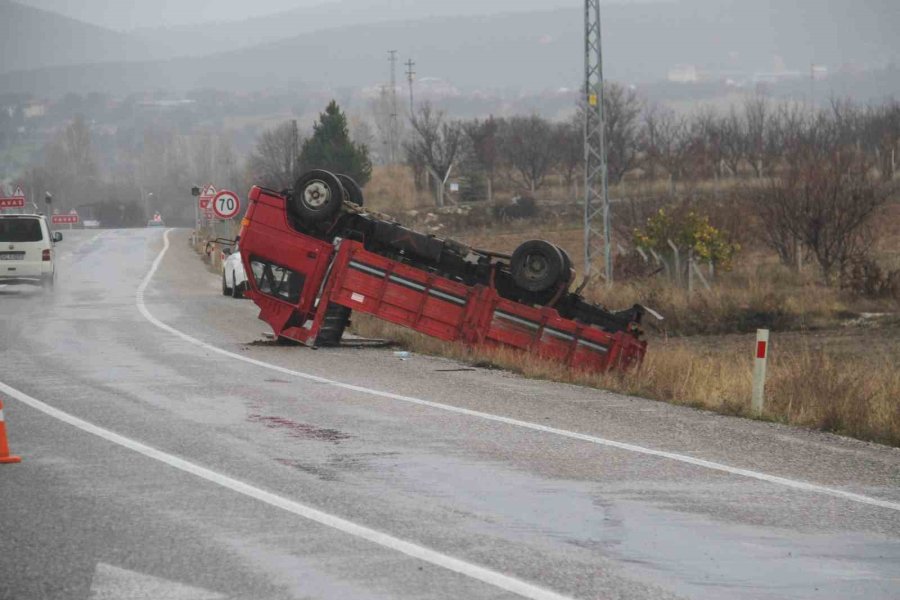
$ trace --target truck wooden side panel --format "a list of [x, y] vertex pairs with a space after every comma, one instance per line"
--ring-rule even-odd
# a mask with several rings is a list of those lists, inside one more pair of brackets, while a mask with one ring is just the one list
[[[638, 366], [645, 354], [646, 343], [625, 332], [612, 333], [562, 317], [553, 308], [528, 306], [503, 298], [491, 287], [483, 285], [470, 286], [366, 250], [361, 242], [341, 239], [332, 244], [298, 232], [288, 223], [284, 197], [255, 188], [250, 193], [251, 206], [244, 221], [241, 234], [242, 256], [250, 285], [247, 295], [261, 307], [259, 318], [269, 323], [276, 335], [314, 345], [328, 303], [335, 303], [442, 340], [478, 345], [512, 348], [564, 363], [574, 369], [597, 371]], [[272, 285], [270, 273], [277, 273], [275, 279], [287, 285]]]

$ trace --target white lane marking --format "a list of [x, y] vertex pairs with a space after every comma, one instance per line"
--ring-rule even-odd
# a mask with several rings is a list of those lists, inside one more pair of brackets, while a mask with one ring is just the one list
[[460, 574], [523, 597], [535, 600], [572, 600], [565, 596], [503, 574], [392, 536], [275, 494], [131, 439], [83, 420], [49, 405], [0, 381], [0, 392], [52, 417], [86, 432], [182, 471], [287, 512], [411, 557]]
[[85, 247], [90, 245], [97, 241], [104, 233], [98, 233], [87, 240], [83, 241], [77, 245], [78, 246], [74, 249], [69, 250], [60, 254], [59, 258], [68, 260], [70, 258], [78, 251]]
[[156, 319], [147, 309], [144, 300], [144, 293], [168, 249], [170, 229], [165, 232], [164, 245], [138, 289], [136, 297], [137, 307], [143, 316], [155, 326], [205, 350], [291, 376], [356, 392], [418, 405], [564, 437], [636, 453], [668, 459], [708, 469], [745, 477], [804, 491], [827, 495], [863, 504], [900, 511], [900, 503], [872, 497], [806, 482], [704, 460], [681, 454], [648, 448], [492, 414], [340, 382], [289, 369], [237, 354], [217, 347], [190, 336]]
[[224, 600], [225, 596], [215, 592], [152, 576], [102, 563], [98, 563], [93, 577], [89, 596], [90, 600]]

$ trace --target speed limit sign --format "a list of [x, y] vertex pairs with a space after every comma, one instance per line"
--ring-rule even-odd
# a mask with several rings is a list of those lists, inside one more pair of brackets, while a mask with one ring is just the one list
[[213, 211], [216, 217], [225, 220], [234, 218], [240, 210], [240, 201], [237, 195], [231, 191], [223, 190], [218, 193], [213, 199], [212, 204]]

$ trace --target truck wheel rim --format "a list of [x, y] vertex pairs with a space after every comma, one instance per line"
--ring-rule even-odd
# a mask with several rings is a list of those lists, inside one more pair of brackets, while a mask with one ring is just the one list
[[540, 280], [546, 276], [549, 267], [547, 259], [541, 255], [532, 255], [527, 258], [525, 263], [524, 274], [525, 278], [532, 281]]
[[329, 202], [331, 194], [331, 190], [325, 183], [319, 180], [316, 180], [309, 183], [303, 190], [304, 200], [305, 204], [311, 208], [316, 210], [320, 209]]

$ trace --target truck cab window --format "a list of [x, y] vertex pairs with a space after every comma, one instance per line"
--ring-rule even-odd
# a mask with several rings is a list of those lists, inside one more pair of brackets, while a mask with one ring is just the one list
[[304, 276], [281, 266], [252, 257], [251, 261], [252, 275], [260, 292], [266, 295], [294, 304], [299, 303], [304, 281]]

